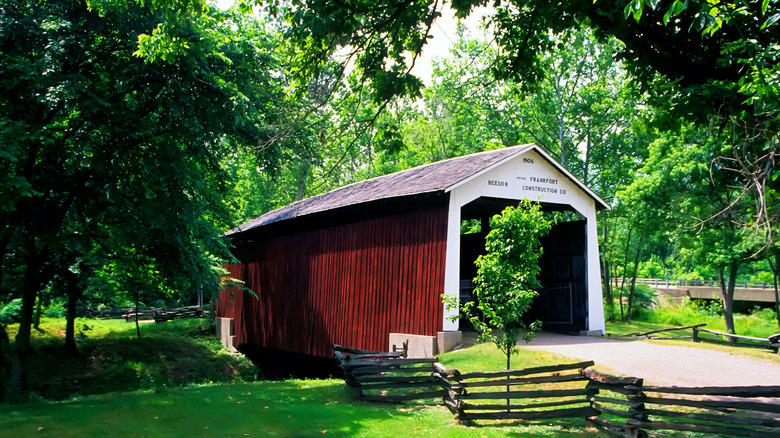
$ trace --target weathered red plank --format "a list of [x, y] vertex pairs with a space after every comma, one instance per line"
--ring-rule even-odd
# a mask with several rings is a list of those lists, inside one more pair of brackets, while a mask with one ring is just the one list
[[237, 292], [233, 300], [224, 300], [217, 305], [217, 315], [234, 318], [237, 342], [329, 357], [332, 343], [352, 345], [371, 350], [387, 350], [388, 332], [435, 335], [442, 325], [440, 296], [443, 291], [444, 255], [446, 248], [446, 208], [399, 214], [286, 235], [258, 238], [252, 247], [241, 247], [242, 265], [226, 265], [232, 277], [243, 279], [248, 287], [257, 293], [258, 299]]

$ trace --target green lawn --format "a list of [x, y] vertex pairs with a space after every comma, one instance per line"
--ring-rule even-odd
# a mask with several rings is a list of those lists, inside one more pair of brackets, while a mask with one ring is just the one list
[[[502, 370], [506, 369], [506, 357], [491, 343], [483, 343], [464, 349], [445, 353], [438, 356], [440, 362], [450, 369], [456, 369], [464, 373], [477, 371]], [[574, 363], [582, 361], [551, 353], [534, 350], [521, 349], [520, 352], [512, 356], [511, 363], [511, 369], [520, 369], [555, 364]]]
[[555, 426], [531, 425], [519, 427], [515, 424], [485, 427], [460, 426], [448, 410], [438, 406], [369, 404], [354, 401], [341, 380], [288, 380], [290, 381], [213, 385], [171, 389], [158, 393], [118, 393], [87, 397], [58, 403], [40, 402], [17, 406], [5, 405], [0, 417], [0, 429], [5, 437], [90, 437], [94, 436], [155, 437], [261, 437], [268, 436], [291, 437], [336, 436], [361, 437], [433, 436], [464, 437], [484, 436], [489, 437], [585, 437], [598, 436], [594, 430], [583, 430], [584, 420], [576, 420]]
[[[596, 430], [587, 428], [583, 419], [547, 423], [517, 422], [463, 426], [436, 400], [430, 400], [431, 406], [420, 404], [394, 405], [357, 402], [341, 380], [299, 380], [247, 382], [256, 373], [243, 357], [226, 355], [211, 333], [209, 324], [203, 321], [183, 321], [143, 327], [144, 339], [135, 339], [133, 325], [119, 321], [83, 321], [89, 328], [82, 327], [81, 354], [73, 359], [58, 356], [61, 338], [58, 320], [46, 321], [35, 340], [37, 363], [33, 380], [40, 395], [55, 394], [47, 400], [37, 398], [24, 405], [0, 405], [0, 436], [19, 437], [115, 436], [132, 437], [249, 437], [256, 436], [304, 437], [327, 436], [364, 437], [430, 436], [463, 437], [588, 437], [602, 436]], [[449, 368], [458, 368], [461, 372], [504, 369], [505, 357], [491, 344], [481, 344], [470, 348], [441, 355], [438, 359]], [[512, 360], [513, 369], [578, 361], [544, 352], [523, 349]], [[648, 331], [662, 325], [648, 323], [617, 326], [620, 331]], [[676, 436], [661, 432], [653, 436]]]
[[[504, 437], [545, 436], [583, 437], [598, 436], [594, 430], [584, 430], [584, 420], [575, 420], [548, 425], [511, 423], [486, 427], [468, 427], [459, 425], [450, 412], [434, 400], [433, 406], [369, 404], [355, 401], [342, 380], [299, 380], [246, 382], [256, 377], [257, 370], [241, 356], [227, 355], [214, 336], [212, 326], [205, 320], [176, 321], [164, 324], [146, 324], [141, 327], [143, 339], [136, 339], [134, 324], [113, 320], [78, 320], [80, 355], [69, 357], [62, 355], [63, 320], [46, 319], [34, 335], [31, 384], [37, 394], [31, 402], [23, 405], [0, 405], [0, 436], [24, 437], [101, 436], [149, 437], [182, 436], [264, 436], [307, 437], [312, 436], [389, 437], [400, 436]], [[441, 358], [449, 367], [470, 370], [502, 368], [504, 359], [491, 345], [482, 345], [468, 350], [449, 353]], [[523, 367], [533, 364], [559, 362], [559, 356], [534, 352], [517, 356], [512, 366]], [[16, 327], [10, 326], [11, 338]]]

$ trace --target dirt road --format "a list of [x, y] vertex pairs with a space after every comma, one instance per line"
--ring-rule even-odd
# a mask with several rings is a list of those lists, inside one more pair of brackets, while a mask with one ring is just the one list
[[739, 350], [733, 353], [710, 349], [667, 345], [648, 342], [616, 340], [600, 337], [571, 336], [542, 332], [529, 344], [521, 343], [522, 347], [552, 352], [583, 360], [594, 360], [596, 370], [611, 371], [622, 375], [645, 378], [645, 384], [663, 386], [733, 386], [780, 385], [780, 364], [739, 355]]

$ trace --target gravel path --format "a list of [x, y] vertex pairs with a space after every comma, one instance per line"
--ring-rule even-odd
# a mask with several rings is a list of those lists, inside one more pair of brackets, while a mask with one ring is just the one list
[[644, 378], [646, 385], [669, 386], [733, 386], [780, 385], [780, 364], [717, 350], [659, 344], [639, 341], [614, 340], [600, 337], [572, 336], [542, 332], [529, 344], [521, 343], [521, 347], [547, 351], [583, 360], [594, 360], [596, 370], [604, 370], [605, 366], [615, 373], [623, 375]]

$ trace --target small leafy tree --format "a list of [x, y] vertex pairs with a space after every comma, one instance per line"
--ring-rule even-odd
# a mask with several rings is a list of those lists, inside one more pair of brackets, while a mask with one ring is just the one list
[[528, 343], [542, 324], [538, 321], [526, 325], [522, 318], [529, 309], [541, 286], [537, 278], [540, 270], [538, 261], [542, 254], [542, 247], [539, 239], [550, 231], [553, 222], [544, 217], [540, 204], [524, 199], [518, 207], [507, 207], [501, 214], [490, 218], [491, 231], [486, 236], [486, 254], [479, 257], [476, 262], [478, 268], [474, 291], [475, 301], [467, 303], [463, 306], [463, 315], [470, 320], [479, 333], [479, 340], [493, 342], [506, 356], [507, 369], [510, 369], [512, 353], [517, 352], [517, 339], [521, 334]]

